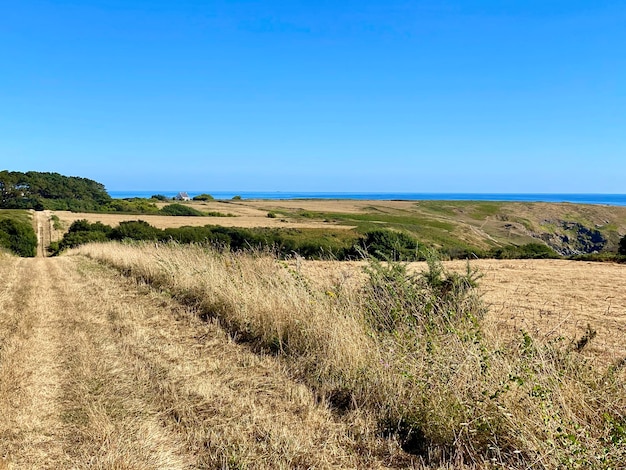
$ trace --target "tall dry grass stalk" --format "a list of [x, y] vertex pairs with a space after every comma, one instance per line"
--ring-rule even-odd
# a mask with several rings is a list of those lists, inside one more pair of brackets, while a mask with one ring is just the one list
[[86, 255], [166, 291], [181, 301], [197, 306], [200, 314], [217, 318], [236, 337], [283, 358], [290, 372], [304, 381], [340, 413], [364, 413], [377, 423], [379, 433], [399, 439], [404, 449], [432, 463], [513, 468], [622, 468], [626, 458], [626, 393], [621, 364], [604, 371], [582, 357], [569, 341], [557, 340], [545, 344], [524, 331], [511, 339], [483, 319], [484, 307], [472, 285], [473, 273], [450, 275], [435, 262], [425, 274], [409, 275], [400, 265], [371, 264], [368, 283], [360, 287], [338, 282], [321, 288], [315, 287], [295, 268], [268, 255], [223, 253], [197, 246], [102, 244], [82, 247], [72, 253]]

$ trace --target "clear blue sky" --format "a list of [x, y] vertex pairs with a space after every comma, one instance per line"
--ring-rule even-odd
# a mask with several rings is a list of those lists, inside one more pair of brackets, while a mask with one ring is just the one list
[[160, 0], [0, 0], [0, 169], [50, 171], [91, 178], [104, 183], [109, 190], [217, 190], [477, 192], [551, 192], [626, 193], [626, 2], [597, 0], [459, 0], [455, 1], [291, 0], [222, 1]]

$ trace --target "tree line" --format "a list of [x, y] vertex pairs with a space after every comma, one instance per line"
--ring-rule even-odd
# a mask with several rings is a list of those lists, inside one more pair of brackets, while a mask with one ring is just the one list
[[5, 170], [0, 172], [0, 208], [15, 209], [93, 211], [97, 210], [112, 201], [103, 184], [86, 178], [64, 176], [58, 173], [46, 172], [14, 172]]

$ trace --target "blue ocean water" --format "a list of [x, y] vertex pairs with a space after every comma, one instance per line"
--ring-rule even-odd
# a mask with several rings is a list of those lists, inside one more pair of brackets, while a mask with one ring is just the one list
[[[486, 193], [394, 193], [364, 192], [360, 193], [344, 192], [263, 192], [245, 191], [241, 192], [225, 191], [187, 191], [190, 197], [205, 193], [211, 194], [215, 199], [231, 199], [238, 194], [244, 199], [267, 199], [271, 200], [292, 199], [344, 199], [367, 200], [453, 200], [538, 202], [564, 202], [584, 204], [594, 204], [620, 206], [626, 206], [626, 194], [562, 194]], [[120, 199], [129, 198], [149, 198], [153, 195], [160, 194], [171, 198], [178, 194], [178, 191], [109, 191], [111, 197]]]

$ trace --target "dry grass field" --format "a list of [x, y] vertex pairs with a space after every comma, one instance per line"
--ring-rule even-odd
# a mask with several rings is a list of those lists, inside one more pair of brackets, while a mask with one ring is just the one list
[[[477, 291], [462, 276], [465, 262], [446, 262], [442, 273], [429, 277], [420, 273], [434, 273], [426, 263], [393, 266], [348, 262], [285, 261], [266, 254], [223, 253], [199, 246], [106, 243], [87, 245], [55, 258], [46, 258], [42, 248], [35, 259], [23, 259], [0, 253], [0, 449], [0, 468], [192, 469], [349, 468], [484, 469], [625, 468], [626, 454], [626, 267], [622, 265], [553, 260], [477, 260], [470, 264], [482, 274]], [[57, 237], [48, 213], [35, 213], [33, 224], [43, 244]], [[589, 326], [597, 334], [584, 343]]]
[[4, 255], [0, 260], [0, 346], [0, 468], [33, 469], [97, 468], [101, 469], [284, 468], [385, 468], [384, 460], [376, 456], [377, 452], [394, 461], [383, 442], [363, 453], [354, 432], [321, 404], [309, 389], [286, 374], [279, 358], [258, 354], [238, 344], [214, 322], [201, 321], [192, 309], [81, 257], [21, 259]]
[[[234, 211], [242, 214], [235, 217], [187, 216], [171, 216], [142, 214], [138, 215], [134, 214], [84, 213], [61, 211], [53, 212], [58, 216], [65, 226], [69, 227], [75, 220], [85, 219], [91, 223], [100, 222], [111, 226], [115, 226], [124, 221], [143, 220], [153, 226], [161, 229], [186, 226], [195, 226], [216, 225], [228, 227], [235, 227], [250, 228], [257, 227], [280, 228], [319, 228], [350, 229], [350, 226], [325, 223], [321, 221], [301, 221], [292, 219], [276, 218], [268, 218], [267, 213], [243, 214], [240, 213], [249, 211]], [[207, 210], [206, 207], [199, 210]]]
[[[578, 338], [584, 335], [588, 325], [598, 332], [587, 351], [608, 362], [626, 356], [626, 265], [613, 263], [597, 263], [561, 260], [474, 260], [469, 264], [482, 274], [478, 287], [482, 297], [489, 307], [489, 318], [508, 331], [529, 331], [550, 338], [561, 336]], [[301, 261], [297, 265], [304, 275], [324, 287], [339, 282], [347, 282], [356, 285], [365, 281], [362, 262]], [[451, 270], [462, 272], [468, 265], [463, 260], [443, 263]], [[417, 272], [426, 269], [426, 263], [409, 263], [410, 271]]]
[[[276, 356], [289, 376], [303, 384], [329, 408], [351, 438], [360, 443], [359, 455], [379, 456], [390, 467], [515, 468], [617, 468], [626, 458], [626, 389], [624, 381], [624, 359], [618, 333], [624, 329], [623, 293], [608, 281], [622, 273], [618, 266], [546, 262], [483, 264], [482, 291], [465, 293], [465, 283], [447, 291], [446, 283], [410, 287], [402, 274], [398, 278], [382, 269], [384, 284], [365, 284], [357, 264], [333, 263], [282, 262], [266, 255], [257, 256], [221, 254], [199, 247], [106, 244], [85, 246], [74, 252], [98, 261], [194, 307], [201, 317], [216, 319], [229, 334], [258, 353]], [[589, 322], [599, 335], [587, 345], [581, 342], [583, 330], [578, 326]], [[600, 291], [607, 282], [613, 287], [604, 294], [582, 295], [588, 291]], [[489, 307], [483, 320], [484, 304], [476, 295], [482, 293]], [[608, 319], [602, 315], [609, 304], [614, 314]], [[561, 337], [571, 332], [575, 337]]]

